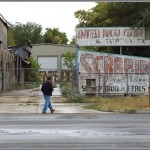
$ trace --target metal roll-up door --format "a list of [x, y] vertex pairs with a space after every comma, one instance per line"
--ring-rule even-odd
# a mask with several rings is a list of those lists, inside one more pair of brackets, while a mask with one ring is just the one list
[[48, 56], [43, 57], [39, 56], [41, 57], [38, 57], [38, 63], [39, 63], [41, 68], [44, 69], [58, 69], [58, 60], [57, 62], [58, 57], [46, 57]]

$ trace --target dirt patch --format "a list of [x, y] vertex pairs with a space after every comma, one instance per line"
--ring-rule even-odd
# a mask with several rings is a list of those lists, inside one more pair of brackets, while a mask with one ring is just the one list
[[[40, 103], [40, 102], [42, 103], [44, 99], [43, 95], [39, 89], [40, 88], [35, 88], [37, 89], [20, 90], [15, 90], [10, 92], [2, 93], [0, 96], [0, 103], [8, 103], [6, 104], [13, 103]], [[66, 101], [66, 98], [62, 96], [52, 96], [51, 99], [51, 101], [55, 103], [64, 102]]]
[[[0, 103], [9, 103], [7, 104], [12, 103], [40, 103], [44, 101], [44, 100], [43, 96], [37, 97], [39, 96], [33, 97], [25, 96], [27, 97], [23, 96], [22, 97], [20, 96], [1, 96], [0, 99]], [[53, 97], [52, 95], [51, 100], [51, 102], [56, 103], [61, 103], [66, 101], [66, 98], [61, 96], [59, 97]]]
[[0, 103], [31, 103], [32, 102], [33, 103], [38, 102], [38, 98], [36, 97], [26, 97], [12, 96], [1, 96], [0, 99]]

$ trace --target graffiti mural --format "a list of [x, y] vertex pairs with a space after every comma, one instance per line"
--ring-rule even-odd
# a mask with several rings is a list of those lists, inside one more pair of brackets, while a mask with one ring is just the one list
[[46, 71], [39, 71], [39, 75], [40, 81], [45, 81], [46, 76], [46, 74], [47, 76]]
[[137, 94], [135, 93], [144, 93], [148, 92], [149, 88], [149, 58], [139, 57], [128, 56], [122, 55], [117, 55], [113, 54], [84, 51], [79, 51], [79, 89], [80, 93], [86, 93], [86, 79], [96, 79], [96, 92], [105, 93], [116, 93], [120, 94], [131, 93]]
[[41, 81], [45, 81], [47, 76], [51, 76], [52, 78], [52, 82], [70, 82], [75, 81], [75, 76], [76, 76], [75, 72], [76, 74], [75, 70], [55, 70], [53, 71], [48, 70], [44, 71], [39, 71], [40, 82]]

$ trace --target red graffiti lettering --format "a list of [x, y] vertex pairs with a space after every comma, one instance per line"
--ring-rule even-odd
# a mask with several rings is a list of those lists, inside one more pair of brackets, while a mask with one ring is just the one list
[[119, 37], [120, 35], [120, 29], [103, 29], [103, 37]]
[[144, 61], [145, 60], [140, 60], [140, 73], [148, 73], [148, 62]]
[[123, 63], [122, 58], [117, 57], [115, 58], [114, 59], [114, 73], [123, 73]]
[[105, 56], [104, 65], [104, 72], [107, 73], [113, 73], [113, 58], [110, 56]]
[[81, 54], [80, 61], [82, 65], [85, 69], [87, 72], [88, 73], [87, 78], [90, 78], [92, 71], [92, 69], [86, 59], [93, 59], [93, 55], [91, 54], [83, 54], [82, 56]]
[[88, 75], [86, 78], [90, 78], [91, 76], [91, 74], [95, 74], [95, 77], [97, 77], [99, 67], [100, 68], [101, 68], [100, 72], [103, 73], [148, 73], [149, 69], [148, 70], [149, 61], [145, 60], [146, 59], [142, 60], [135, 58], [125, 58], [120, 56], [118, 57], [110, 55], [105, 55], [104, 57], [101, 53], [101, 55], [96, 55], [94, 58], [93, 54], [82, 54], [80, 58], [80, 61], [83, 68], [79, 71], [83, 72], [86, 71]]
[[139, 60], [135, 60], [135, 73], [139, 73]]
[[87, 29], [85, 30], [79, 30], [77, 34], [78, 39], [83, 39], [96, 38], [100, 38], [100, 30], [98, 29]]
[[124, 61], [124, 69], [125, 73], [129, 73], [130, 70], [130, 73], [134, 72], [133, 65], [133, 60], [131, 59], [125, 58]]
[[103, 60], [103, 56], [96, 56], [94, 59], [94, 73], [98, 73], [98, 67], [99, 63], [98, 65], [99, 60]]

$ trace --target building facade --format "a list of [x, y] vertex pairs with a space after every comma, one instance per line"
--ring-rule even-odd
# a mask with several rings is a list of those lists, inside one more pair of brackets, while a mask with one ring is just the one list
[[24, 68], [28, 66], [27, 65], [28, 62], [26, 61], [29, 57], [31, 53], [31, 50], [32, 46], [27, 42], [17, 46], [12, 46], [8, 47], [7, 42], [8, 32], [9, 28], [9, 24], [4, 17], [0, 14], [0, 93], [3, 92], [10, 90], [17, 84], [17, 85], [24, 84]]
[[15, 56], [14, 54], [9, 52], [7, 49], [7, 37], [9, 26], [9, 24], [4, 17], [0, 14], [0, 69], [1, 67], [0, 72], [0, 91], [4, 91], [8, 90], [11, 86], [15, 78], [15, 74], [13, 70], [9, 70], [9, 68], [14, 68], [15, 60]]
[[72, 52], [76, 52], [76, 48], [77, 47], [68, 45], [50, 44], [32, 44], [32, 49], [31, 53], [33, 58], [40, 66], [40, 72], [41, 81], [45, 80], [45, 77], [48, 75], [52, 76], [53, 81], [58, 82], [63, 80], [64, 81], [72, 80], [72, 74], [73, 72], [69, 70], [68, 69], [67, 67], [63, 65], [64, 59], [62, 56], [62, 54], [68, 51]]

